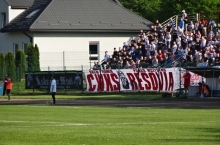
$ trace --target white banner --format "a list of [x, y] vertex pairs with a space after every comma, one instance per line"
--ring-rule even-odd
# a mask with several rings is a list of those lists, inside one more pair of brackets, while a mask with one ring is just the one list
[[138, 91], [172, 91], [178, 89], [179, 89], [181, 79], [179, 73], [179, 68], [147, 68], [145, 69], [133, 69], [111, 70], [92, 70], [84, 71], [86, 79], [87, 87], [86, 91], [91, 92], [100, 92], [98, 91], [106, 92], [125, 91], [125, 90]]

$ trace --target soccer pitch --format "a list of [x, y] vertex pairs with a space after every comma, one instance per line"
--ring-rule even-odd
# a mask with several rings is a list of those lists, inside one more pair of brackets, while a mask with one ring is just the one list
[[22, 105], [0, 105], [0, 145], [35, 145], [39, 144], [52, 145], [60, 144], [67, 145], [133, 145], [155, 145], [159, 144], [176, 145], [196, 145], [200, 144], [205, 145], [220, 144], [220, 115], [219, 110], [215, 109], [166, 109], [156, 108], [134, 107], [90, 107], [82, 106], [78, 107], [70, 106]]

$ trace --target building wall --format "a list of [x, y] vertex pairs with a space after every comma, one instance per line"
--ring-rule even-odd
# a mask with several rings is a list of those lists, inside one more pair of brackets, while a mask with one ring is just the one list
[[2, 17], [2, 13], [6, 13], [6, 19], [7, 17], [6, 21], [8, 24], [9, 20], [8, 18], [9, 14], [9, 7], [7, 3], [3, 0], [0, 0], [0, 26], [2, 29], [2, 20], [3, 22]]
[[81, 65], [83, 65], [83, 69], [89, 69], [93, 64], [89, 59], [90, 56], [89, 51], [89, 46], [90, 42], [98, 42], [98, 61], [103, 60], [105, 51], [109, 51], [110, 56], [113, 52], [114, 47], [118, 48], [123, 46], [123, 42], [128, 42], [132, 36], [137, 36], [137, 33], [107, 33], [109, 34], [103, 33], [34, 33], [34, 44], [37, 44], [39, 46], [40, 56], [40, 60], [41, 70], [61, 70], [65, 65], [67, 70], [72, 69], [78, 70], [81, 69]]
[[19, 49], [23, 49], [23, 43], [31, 44], [30, 43], [30, 39], [25, 35], [21, 32], [15, 32], [11, 33], [0, 33], [0, 53], [4, 53], [4, 54], [8, 52], [13, 52], [15, 56], [14, 48], [14, 44], [18, 44], [18, 47]]
[[8, 20], [9, 22], [15, 18], [17, 16], [22, 13], [25, 9], [11, 9], [11, 6], [9, 6], [9, 12], [8, 16], [9, 16]]
[[[30, 39], [21, 32], [18, 33], [0, 33], [0, 54], [1, 52], [5, 53], [10, 51], [13, 52], [13, 44], [16, 43], [18, 44], [20, 49], [22, 49], [22, 42], [29, 43]], [[0, 26], [2, 29], [2, 24], [3, 20], [2, 13], [5, 13], [6, 15], [6, 24], [7, 24], [18, 15], [25, 10], [23, 9], [11, 9], [11, 7], [4, 1], [6, 0], [0, 0]]]

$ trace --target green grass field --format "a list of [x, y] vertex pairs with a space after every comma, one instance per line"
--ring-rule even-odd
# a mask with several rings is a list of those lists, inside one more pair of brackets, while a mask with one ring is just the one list
[[0, 145], [30, 145], [45, 144], [54, 145], [58, 144], [63, 145], [139, 145], [155, 145], [159, 144], [166, 145], [207, 145], [220, 144], [220, 115], [219, 110], [191, 109], [171, 109], [127, 107], [122, 108], [114, 107], [90, 107], [58, 106], [22, 105], [0, 105]]

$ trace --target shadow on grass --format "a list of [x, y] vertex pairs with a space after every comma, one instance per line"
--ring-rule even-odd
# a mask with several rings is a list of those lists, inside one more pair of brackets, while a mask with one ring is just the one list
[[[176, 139], [161, 139], [158, 141], [163, 142], [170, 142], [174, 143], [175, 142], [179, 144], [184, 143], [182, 142], [186, 143], [188, 142], [189, 144], [194, 142], [195, 143], [199, 143], [197, 142], [204, 143], [208, 143], [210, 144], [215, 143], [219, 144], [220, 142], [220, 129], [218, 128], [193, 128], [195, 134], [194, 136], [190, 136], [190, 139], [185, 138], [183, 139], [184, 138]], [[197, 136], [197, 132], [201, 132], [199, 133], [201, 134], [202, 131], [203, 135], [198, 135]], [[195, 137], [194, 139], [192, 138]]]

